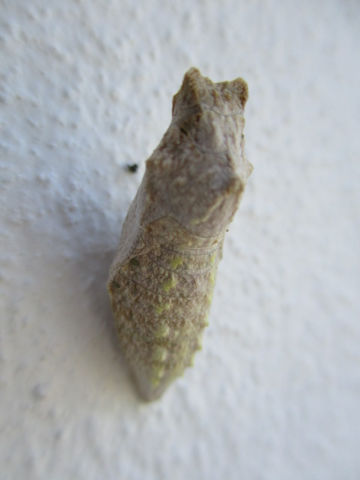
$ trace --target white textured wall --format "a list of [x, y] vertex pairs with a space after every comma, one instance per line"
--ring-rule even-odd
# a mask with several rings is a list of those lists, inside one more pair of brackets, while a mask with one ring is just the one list
[[[223, 480], [358, 480], [360, 476], [360, 304], [360, 171], [359, 96], [360, 5], [357, 0], [286, 1], [212, 0], [153, 1], [112, 0], [0, 0], [1, 223], [0, 372], [0, 480]], [[157, 404], [139, 403], [108, 326], [111, 316], [104, 284], [124, 217], [144, 171], [144, 163], [170, 122], [172, 94], [179, 88], [184, 71], [193, 64], [217, 82], [243, 75], [250, 87], [246, 132], [248, 158], [256, 166], [239, 212], [228, 233], [203, 350], [194, 364]], [[140, 162], [138, 174], [126, 172], [125, 164]]]

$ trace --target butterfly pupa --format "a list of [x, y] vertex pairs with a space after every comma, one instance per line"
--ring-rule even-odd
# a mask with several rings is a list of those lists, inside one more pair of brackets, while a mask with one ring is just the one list
[[148, 401], [159, 398], [173, 380], [182, 374], [185, 368], [191, 365], [196, 351], [200, 349], [202, 332], [206, 325], [214, 287], [218, 263], [221, 257], [224, 234], [236, 211], [247, 180], [253, 168], [244, 155], [244, 108], [248, 95], [247, 83], [240, 78], [227, 82], [214, 83], [192, 67], [185, 75], [180, 89], [173, 98], [171, 123], [158, 146], [146, 162], [146, 170], [140, 186], [127, 214], [122, 230], [118, 251], [110, 269], [108, 287], [120, 345], [142, 397]]

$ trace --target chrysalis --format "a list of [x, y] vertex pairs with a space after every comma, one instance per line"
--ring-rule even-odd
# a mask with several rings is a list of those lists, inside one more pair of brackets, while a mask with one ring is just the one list
[[157, 148], [146, 162], [146, 172], [124, 222], [118, 251], [110, 270], [108, 287], [120, 343], [142, 397], [149, 401], [159, 398], [171, 382], [192, 364], [194, 353], [201, 348], [201, 334], [207, 323], [218, 263], [221, 257], [224, 234], [236, 211], [247, 179], [253, 168], [244, 155], [243, 113], [248, 94], [247, 85], [240, 77], [230, 82], [214, 83], [192, 67], [185, 75], [179, 92], [173, 97], [172, 122]]

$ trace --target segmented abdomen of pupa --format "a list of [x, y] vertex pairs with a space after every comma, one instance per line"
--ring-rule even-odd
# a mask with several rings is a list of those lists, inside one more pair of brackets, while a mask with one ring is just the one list
[[110, 285], [110, 290], [120, 344], [142, 395], [145, 399], [152, 400], [159, 397], [171, 382], [183, 373], [185, 368], [192, 365], [195, 352], [201, 348], [201, 339], [203, 330], [208, 324], [207, 319], [212, 298], [218, 262], [220, 260], [223, 241], [223, 237], [200, 237], [190, 233], [171, 218], [163, 218], [148, 225], [144, 230], [139, 244], [148, 246], [145, 253], [138, 255], [136, 247], [130, 259], [115, 269]]

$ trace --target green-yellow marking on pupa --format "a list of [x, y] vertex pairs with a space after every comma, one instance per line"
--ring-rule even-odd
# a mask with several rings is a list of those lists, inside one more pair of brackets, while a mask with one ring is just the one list
[[163, 324], [159, 326], [155, 332], [155, 337], [158, 338], [163, 338], [168, 336], [170, 331], [169, 327], [167, 324]]
[[151, 378], [152, 376], [151, 382], [154, 387], [155, 387], [159, 384], [161, 379], [164, 375], [165, 371], [165, 366], [163, 365], [154, 365], [151, 370]]
[[210, 263], [213, 265], [215, 262], [217, 253], [215, 251], [210, 257]]
[[162, 362], [166, 359], [167, 355], [167, 349], [163, 347], [159, 346], [155, 348], [153, 354], [152, 353], [152, 358], [154, 362]]
[[175, 287], [177, 283], [177, 281], [174, 275], [171, 275], [171, 277], [163, 283], [162, 287], [165, 292], [168, 293], [171, 289]]
[[173, 258], [171, 261], [171, 268], [175, 269], [179, 267], [183, 263], [184, 259], [183, 258], [178, 256], [178, 257]]
[[155, 305], [155, 310], [157, 314], [160, 314], [164, 312], [165, 311], [170, 309], [171, 305], [170, 303], [165, 303], [161, 304], [160, 304], [156, 306]]

